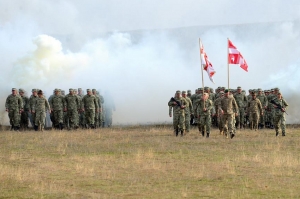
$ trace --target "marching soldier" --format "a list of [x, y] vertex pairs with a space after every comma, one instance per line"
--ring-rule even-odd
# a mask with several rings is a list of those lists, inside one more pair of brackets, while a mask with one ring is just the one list
[[59, 93], [59, 89], [55, 89], [54, 91], [54, 95], [50, 98], [49, 103], [50, 105], [53, 122], [55, 128], [58, 129], [62, 130], [64, 127], [64, 122], [63, 122], [64, 117], [65, 101], [64, 97]]
[[95, 128], [95, 114], [99, 112], [99, 110], [101, 107], [101, 102], [100, 104], [100, 108], [96, 97], [93, 95], [91, 90], [89, 89], [87, 89], [87, 95], [84, 96], [82, 100], [81, 108], [84, 113], [85, 111], [85, 115], [86, 123], [90, 128]]
[[259, 87], [258, 92], [257, 99], [259, 99], [261, 103], [262, 107], [264, 111], [263, 110], [264, 115], [260, 117], [260, 122], [259, 120], [258, 128], [264, 128], [265, 124], [265, 116], [264, 116], [267, 110], [268, 102], [268, 98], [267, 100], [266, 94], [265, 96], [262, 92], [262, 89], [260, 88]]
[[69, 122], [69, 130], [73, 129], [77, 129], [79, 124], [77, 123], [79, 122], [78, 118], [79, 116], [78, 112], [80, 108], [81, 103], [80, 102], [80, 97], [74, 94], [74, 91], [71, 87], [69, 90], [69, 95], [68, 93], [65, 97], [65, 111], [66, 111]]
[[237, 125], [236, 125], [238, 129], [243, 128], [244, 126], [245, 112], [245, 108], [247, 104], [247, 97], [243, 94], [242, 93], [242, 89], [239, 85], [237, 88], [237, 92], [234, 96], [234, 97], [239, 109], [239, 113], [236, 118]]
[[21, 112], [23, 112], [23, 102], [21, 97], [17, 94], [17, 90], [16, 88], [12, 88], [12, 94], [7, 97], [5, 105], [6, 110], [8, 113], [9, 118], [11, 127], [11, 130], [19, 131], [20, 127], [20, 122]]
[[247, 112], [249, 115], [250, 128], [252, 131], [254, 127], [255, 131], [258, 129], [258, 124], [260, 115], [261, 116], [263, 116], [263, 111], [262, 106], [260, 100], [256, 98], [256, 93], [254, 92], [252, 92], [252, 99], [248, 101], [247, 110]]
[[182, 91], [182, 96], [187, 102], [187, 104], [184, 111], [185, 111], [185, 128], [186, 132], [189, 132], [190, 130], [190, 120], [191, 116], [193, 113], [193, 106], [191, 101], [189, 97], [187, 97], [186, 91]]
[[286, 134], [285, 117], [285, 112], [288, 105], [286, 101], [282, 98], [282, 96], [281, 92], [278, 91], [277, 93], [277, 97], [273, 99], [273, 104], [275, 108], [275, 113], [274, 122], [276, 134], [277, 137], [279, 134], [279, 125], [281, 128], [282, 132], [282, 136], [285, 136]]
[[199, 122], [198, 127], [199, 131], [203, 134], [201, 135], [204, 136], [206, 130], [206, 137], [208, 138], [210, 134], [211, 120], [211, 111], [213, 107], [213, 103], [212, 102], [209, 98], [209, 94], [208, 93], [204, 93], [202, 97], [196, 106], [197, 106], [195, 115], [199, 118]]
[[19, 89], [19, 93], [21, 98], [22, 98], [23, 106], [23, 110], [21, 114], [20, 126], [25, 132], [28, 128], [29, 119], [28, 121], [29, 104], [29, 99], [26, 95], [25, 97], [25, 91], [23, 89]]
[[34, 127], [35, 131], [41, 130], [39, 131], [44, 131], [45, 120], [46, 116], [46, 112], [48, 109], [51, 114], [50, 106], [47, 100], [43, 95], [43, 91], [41, 90], [39, 90], [37, 94], [38, 94], [38, 96], [32, 108], [32, 112], [36, 114], [35, 119], [35, 125]]

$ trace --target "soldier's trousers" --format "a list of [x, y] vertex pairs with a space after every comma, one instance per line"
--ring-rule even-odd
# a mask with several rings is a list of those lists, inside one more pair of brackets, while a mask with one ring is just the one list
[[8, 115], [10, 120], [10, 125], [15, 127], [19, 127], [20, 125], [20, 120], [21, 114], [20, 116], [19, 110], [9, 109]]
[[237, 125], [244, 125], [245, 119], [245, 112], [244, 108], [239, 108], [239, 112], [237, 116], [236, 115], [236, 119]]
[[249, 116], [250, 128], [253, 129], [253, 128], [257, 129], [260, 116], [259, 118], [259, 112], [255, 111], [257, 112], [249, 112]]
[[207, 130], [205, 131], [209, 133], [210, 132], [211, 122], [211, 115], [200, 115], [199, 122], [199, 124], [198, 125], [201, 130], [203, 131]]
[[67, 112], [67, 114], [69, 122], [69, 127], [72, 128], [77, 127], [78, 125], [78, 111], [75, 109], [68, 109]]
[[84, 112], [80, 112], [79, 117], [79, 123], [82, 127], [85, 126], [86, 123], [85, 114]]
[[87, 109], [86, 108], [85, 113], [86, 124], [90, 125], [94, 125], [95, 121], [95, 109]]
[[223, 126], [224, 128], [223, 121], [221, 113], [217, 118], [218, 123], [218, 127], [220, 131], [223, 131]]
[[46, 112], [44, 111], [37, 111], [35, 114], [35, 125], [37, 126], [41, 125], [42, 128], [44, 128], [46, 116]]
[[277, 133], [279, 129], [280, 126], [282, 131], [284, 134], [286, 129], [285, 120], [286, 122], [285, 115], [283, 114], [279, 114], [281, 115], [276, 114], [274, 118], [274, 126]]
[[100, 116], [99, 112], [97, 113], [95, 113], [95, 118], [94, 119], [96, 128], [97, 127], [99, 127], [99, 123], [101, 126], [100, 121]]
[[50, 114], [50, 118], [52, 113], [53, 121], [51, 122], [53, 122], [55, 126], [60, 125], [58, 124], [63, 123], [64, 119], [64, 114], [63, 110], [52, 110], [54, 111]]
[[188, 133], [190, 130], [190, 118], [191, 118], [190, 114], [185, 114], [185, 128]]
[[222, 117], [223, 128], [224, 132], [230, 131], [228, 132], [234, 133], [234, 126], [233, 128], [234, 124], [233, 125], [234, 118], [234, 114], [223, 114]]
[[173, 116], [173, 125], [175, 130], [184, 130], [185, 128], [185, 116], [183, 112], [181, 114], [181, 112], [179, 113], [174, 113]]
[[26, 128], [28, 127], [29, 120], [28, 119], [28, 111], [23, 111], [21, 114], [21, 119], [20, 126]]

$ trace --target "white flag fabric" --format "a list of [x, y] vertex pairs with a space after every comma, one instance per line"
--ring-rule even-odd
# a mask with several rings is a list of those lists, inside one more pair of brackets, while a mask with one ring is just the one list
[[203, 65], [203, 69], [207, 72], [208, 75], [210, 80], [214, 83], [213, 77], [216, 72], [213, 67], [210, 61], [209, 60], [207, 55], [205, 51], [204, 52], [204, 48], [202, 43], [200, 40], [200, 53], [201, 61]]

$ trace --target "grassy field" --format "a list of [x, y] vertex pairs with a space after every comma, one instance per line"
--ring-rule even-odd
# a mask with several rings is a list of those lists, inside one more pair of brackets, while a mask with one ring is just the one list
[[194, 129], [184, 137], [175, 137], [170, 126], [128, 127], [70, 132], [66, 131], [46, 131], [42, 134], [31, 131], [18, 133], [0, 130], [0, 198], [300, 198], [300, 129], [294, 128], [289, 128], [286, 137], [275, 137], [275, 130], [269, 130], [256, 131], [244, 130], [239, 131], [234, 139], [226, 139], [218, 134], [217, 130], [213, 130], [210, 139], [204, 138]]

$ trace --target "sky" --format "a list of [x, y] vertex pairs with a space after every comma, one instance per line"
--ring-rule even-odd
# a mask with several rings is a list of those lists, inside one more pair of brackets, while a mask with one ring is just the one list
[[198, 39], [201, 38], [206, 52], [216, 71], [215, 84], [211, 83], [204, 73], [205, 85], [210, 87], [227, 86], [226, 42], [229, 37], [242, 53], [249, 66], [248, 74], [237, 66], [230, 66], [230, 87], [241, 86], [245, 89], [279, 87], [291, 107], [288, 122], [299, 123], [297, 108], [297, 85], [299, 85], [300, 21], [300, 2], [295, 0], [284, 1], [280, 0], [247, 0], [243, 1], [233, 0], [189, 0], [185, 1], [169, 0], [162, 1], [152, 0], [109, 1], [93, 0], [67, 0], [63, 1], [53, 0], [0, 0], [0, 48], [1, 54], [0, 101], [3, 105], [1, 110], [1, 123], [7, 124], [7, 115], [4, 110], [4, 103], [12, 87], [23, 88], [30, 94], [31, 88], [41, 88], [49, 96], [54, 88], [60, 88], [66, 91], [70, 88], [96, 88], [104, 95], [108, 93], [113, 97], [117, 109], [114, 115], [114, 124], [158, 123], [169, 122], [167, 102], [176, 90], [194, 90], [202, 86]]

